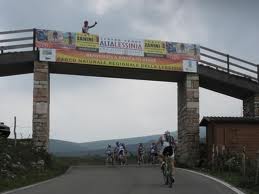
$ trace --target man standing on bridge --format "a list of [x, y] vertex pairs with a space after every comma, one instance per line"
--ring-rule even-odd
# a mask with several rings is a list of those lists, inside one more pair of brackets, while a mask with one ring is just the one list
[[82, 28], [82, 33], [90, 34], [88, 32], [89, 29], [95, 27], [96, 23], [97, 24], [96, 20], [95, 23], [91, 26], [88, 25], [88, 21], [86, 20], [85, 19], [84, 24]]

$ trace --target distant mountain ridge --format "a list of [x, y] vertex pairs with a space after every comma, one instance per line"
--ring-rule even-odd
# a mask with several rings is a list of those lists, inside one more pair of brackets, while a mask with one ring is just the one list
[[66, 156], [74, 156], [91, 155], [95, 154], [99, 155], [101, 149], [103, 152], [109, 143], [113, 147], [117, 141], [125, 143], [125, 144], [128, 148], [130, 147], [134, 147], [141, 142], [142, 143], [148, 143], [153, 141], [157, 141], [160, 135], [153, 135], [149, 136], [138, 137], [119, 139], [105, 140], [97, 141], [82, 143], [78, 143], [60, 140], [50, 139], [49, 151], [55, 155]]
[[[66, 141], [61, 140], [51, 139], [50, 140], [49, 150], [51, 154], [62, 156], [75, 156], [96, 155], [104, 155], [104, 151], [108, 144], [110, 144], [113, 148], [117, 141], [125, 143], [126, 147], [127, 147], [128, 151], [133, 153], [136, 152], [137, 147], [139, 143], [142, 143], [146, 145], [146, 147], [154, 141], [157, 141], [160, 135], [149, 135], [151, 136], [147, 136], [128, 138], [119, 139], [105, 140], [97, 141], [81, 143], [78, 143]], [[204, 141], [204, 137], [206, 136], [205, 131], [203, 128], [201, 131], [200, 129], [200, 139]], [[177, 140], [177, 131], [171, 133]]]

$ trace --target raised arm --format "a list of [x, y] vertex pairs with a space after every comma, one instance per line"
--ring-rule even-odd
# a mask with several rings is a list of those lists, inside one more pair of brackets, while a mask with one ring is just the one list
[[97, 23], [95, 20], [95, 23], [91, 26], [89, 26], [89, 29], [95, 27]]

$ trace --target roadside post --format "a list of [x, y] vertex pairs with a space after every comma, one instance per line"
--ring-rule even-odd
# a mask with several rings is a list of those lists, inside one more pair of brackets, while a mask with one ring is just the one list
[[242, 175], [245, 176], [246, 174], [246, 148], [247, 147], [243, 146], [242, 157], [242, 168], [241, 172], [242, 170]]

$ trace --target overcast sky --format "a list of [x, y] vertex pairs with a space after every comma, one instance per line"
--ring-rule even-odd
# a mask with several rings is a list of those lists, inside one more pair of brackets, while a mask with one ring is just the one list
[[[259, 64], [259, 1], [254, 0], [149, 0], [45, 0], [0, 0], [0, 31], [28, 28], [35, 28], [54, 29], [62, 31], [81, 31], [83, 20], [88, 19], [91, 24], [97, 21], [97, 26], [89, 32], [97, 34], [116, 37], [153, 39], [195, 43], [243, 58]], [[51, 74], [50, 133], [50, 138], [80, 142], [116, 138], [141, 136], [161, 133], [165, 130], [177, 131], [177, 84], [173, 83], [119, 79]], [[17, 116], [18, 134], [27, 137], [32, 134], [32, 74], [6, 77], [0, 77], [0, 120], [11, 126], [13, 125], [13, 116]], [[242, 101], [200, 88], [200, 119], [204, 116], [242, 116]]]

